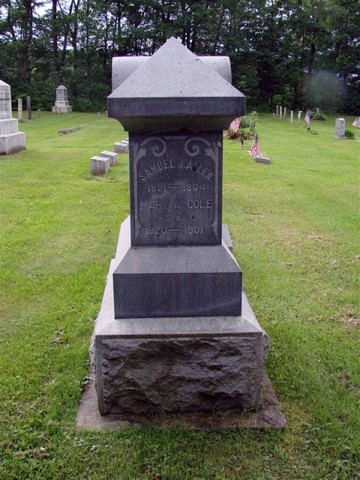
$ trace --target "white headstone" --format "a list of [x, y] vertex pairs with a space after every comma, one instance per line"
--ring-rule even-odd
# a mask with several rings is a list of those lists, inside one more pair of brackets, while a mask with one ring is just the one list
[[10, 85], [9, 85], [4, 82], [0, 80], [0, 120], [3, 119], [11, 119], [12, 117], [11, 95], [11, 90]]
[[302, 111], [298, 111], [298, 125], [300, 125], [301, 121], [301, 117]]
[[18, 120], [12, 118], [11, 97], [11, 90], [9, 85], [0, 80], [0, 154], [8, 154], [25, 148], [25, 134], [18, 131]]
[[282, 119], [282, 106], [280, 106], [279, 109], [279, 118]]
[[109, 170], [110, 166], [110, 162], [109, 158], [102, 157], [98, 156], [92, 156], [90, 160], [90, 171], [91, 175], [104, 175]]
[[67, 89], [64, 85], [60, 85], [56, 90], [56, 101], [58, 101], [63, 102], [68, 100], [68, 94]]
[[293, 113], [295, 112], [291, 111], [290, 114], [290, 122], [293, 123]]
[[284, 119], [286, 119], [287, 109], [288, 108], [284, 107], [283, 116]]
[[279, 115], [279, 105], [276, 105], [276, 117], [280, 116]]
[[68, 113], [72, 112], [72, 108], [69, 104], [68, 99], [68, 93], [67, 89], [64, 85], [60, 85], [56, 90], [56, 99], [55, 104], [52, 108], [53, 113]]
[[338, 138], [346, 138], [345, 135], [345, 119], [343, 118], [337, 118], [336, 120], [336, 124], [335, 137]]
[[23, 106], [23, 102], [21, 98], [18, 98], [18, 121], [22, 121]]

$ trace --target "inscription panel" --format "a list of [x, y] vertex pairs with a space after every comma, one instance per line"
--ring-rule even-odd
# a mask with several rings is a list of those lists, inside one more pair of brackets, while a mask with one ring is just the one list
[[12, 115], [11, 108], [10, 87], [6, 86], [0, 86], [0, 119], [6, 119], [11, 118], [11, 113]]
[[222, 153], [222, 132], [209, 132], [197, 134], [165, 134], [152, 136], [130, 132], [130, 171], [132, 238], [132, 246], [184, 245], [212, 245], [221, 244]]

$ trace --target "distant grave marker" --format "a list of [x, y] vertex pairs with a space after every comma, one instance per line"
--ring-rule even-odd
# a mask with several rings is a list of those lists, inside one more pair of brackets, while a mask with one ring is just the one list
[[18, 131], [18, 120], [12, 118], [11, 95], [11, 89], [9, 85], [0, 80], [0, 154], [8, 154], [25, 148], [25, 134]]
[[23, 102], [21, 98], [19, 98], [18, 101], [18, 121], [20, 122], [22, 121], [23, 107]]
[[346, 139], [345, 132], [345, 119], [343, 118], [337, 118], [335, 124], [335, 132], [334, 137], [338, 139]]
[[52, 108], [53, 113], [70, 113], [72, 112], [72, 108], [69, 104], [68, 99], [68, 93], [67, 89], [64, 85], [60, 85], [56, 90], [56, 99], [55, 104]]

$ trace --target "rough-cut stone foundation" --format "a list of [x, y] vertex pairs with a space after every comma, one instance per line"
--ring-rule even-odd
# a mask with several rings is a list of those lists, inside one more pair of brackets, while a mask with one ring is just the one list
[[96, 323], [92, 346], [92, 355], [99, 409], [101, 414], [110, 414], [131, 412], [137, 414], [145, 413], [202, 411], [209, 412], [229, 408], [258, 409], [262, 402], [264, 368], [268, 346], [268, 338], [259, 325], [243, 291], [242, 298], [242, 316], [192, 317], [115, 319], [112, 286], [113, 271], [124, 253], [123, 246], [129, 241], [129, 218], [122, 226], [116, 258], [112, 262], [107, 281], [102, 307]]

